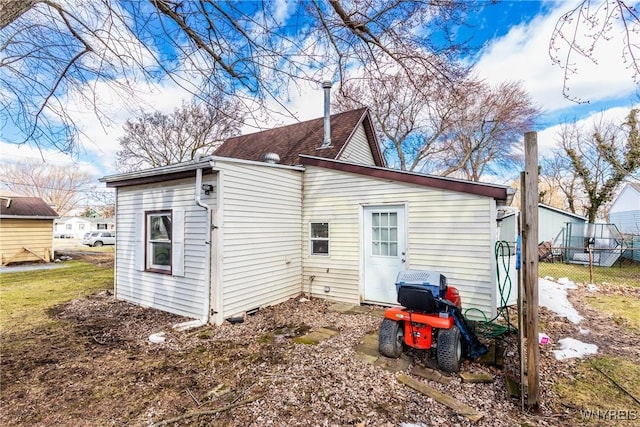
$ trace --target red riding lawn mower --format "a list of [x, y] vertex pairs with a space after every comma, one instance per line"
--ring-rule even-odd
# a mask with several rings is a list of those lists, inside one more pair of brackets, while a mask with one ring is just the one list
[[384, 356], [392, 358], [400, 358], [405, 346], [426, 351], [435, 347], [438, 366], [446, 372], [459, 372], [463, 357], [475, 358], [484, 354], [489, 350], [477, 338], [462, 314], [461, 309], [461, 299], [456, 288], [448, 285], [446, 277], [434, 271], [420, 270], [408, 270], [399, 273], [396, 282], [398, 302], [403, 307], [393, 307], [386, 310], [379, 332], [379, 352]]

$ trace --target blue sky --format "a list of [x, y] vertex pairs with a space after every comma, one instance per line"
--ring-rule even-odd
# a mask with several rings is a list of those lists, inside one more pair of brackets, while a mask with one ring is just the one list
[[[610, 41], [604, 41], [594, 53], [598, 61], [597, 66], [584, 60], [579, 63], [579, 73], [569, 81], [573, 95], [589, 100], [589, 104], [575, 104], [562, 96], [563, 70], [552, 63], [549, 53], [549, 39], [560, 14], [574, 7], [576, 1], [514, 1], [486, 7], [482, 12], [471, 16], [469, 28], [460, 29], [460, 38], [472, 36], [471, 43], [476, 49], [472, 60], [477, 61], [474, 72], [489, 83], [497, 83], [507, 80], [520, 80], [535, 102], [544, 112], [536, 128], [541, 155], [553, 148], [559, 124], [578, 120], [587, 123], [595, 116], [603, 115], [622, 121], [631, 107], [638, 104], [638, 85], [634, 84], [632, 72], [625, 68], [621, 55], [622, 32]], [[133, 115], [130, 108], [131, 101], [114, 96], [105, 86], [102, 96], [104, 108], [112, 119], [112, 123], [101, 123], [87, 108], [76, 108], [74, 119], [85, 131], [80, 138], [81, 148], [78, 157], [74, 159], [54, 151], [45, 150], [41, 153], [34, 147], [26, 145], [19, 147], [4, 143], [0, 132], [0, 158], [46, 158], [50, 163], [69, 164], [76, 160], [80, 167], [95, 174], [96, 178], [115, 173], [114, 161], [118, 137], [122, 136], [122, 124]], [[140, 85], [135, 99], [149, 110], [153, 108], [169, 113], [184, 100], [189, 100], [189, 94], [174, 84], [166, 82], [155, 87]], [[302, 92], [292, 91], [285, 104], [288, 110], [295, 112], [299, 121], [321, 116], [323, 111], [322, 90], [319, 85], [303, 86]], [[275, 101], [271, 108], [282, 111]], [[281, 123], [291, 122], [296, 119], [282, 119]]]

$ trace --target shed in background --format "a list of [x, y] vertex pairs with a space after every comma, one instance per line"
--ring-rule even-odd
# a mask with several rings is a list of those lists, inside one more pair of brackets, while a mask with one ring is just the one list
[[568, 224], [582, 226], [586, 224], [587, 218], [576, 214], [559, 209], [554, 207], [539, 203], [538, 206], [538, 222], [539, 226], [538, 233], [540, 242], [552, 242], [553, 246], [567, 246], [567, 238]]
[[39, 197], [31, 197], [0, 195], [0, 265], [6, 265], [12, 263], [34, 261], [50, 262], [52, 258], [53, 226], [54, 219], [58, 218], [58, 213]]

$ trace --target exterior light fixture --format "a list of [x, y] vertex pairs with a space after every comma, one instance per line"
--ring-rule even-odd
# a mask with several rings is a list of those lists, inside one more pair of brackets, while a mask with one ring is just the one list
[[202, 184], [202, 190], [206, 193], [204, 194], [209, 195], [210, 193], [213, 189], [213, 185], [209, 184]]

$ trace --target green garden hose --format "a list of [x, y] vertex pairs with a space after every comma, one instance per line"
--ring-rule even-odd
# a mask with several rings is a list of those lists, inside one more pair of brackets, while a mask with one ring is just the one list
[[[498, 290], [500, 295], [500, 306], [495, 317], [488, 320], [484, 312], [476, 308], [468, 308], [464, 313], [466, 319], [468, 312], [477, 311], [481, 314], [484, 320], [476, 323], [476, 333], [491, 339], [500, 337], [505, 334], [518, 331], [510, 322], [508, 308], [508, 302], [511, 295], [512, 287], [512, 283], [510, 275], [511, 247], [509, 243], [501, 240], [496, 242], [494, 249], [494, 253], [496, 264], [496, 270], [498, 286]], [[499, 260], [501, 258], [506, 277], [501, 278]], [[502, 316], [506, 324], [496, 322], [497, 319]]]

